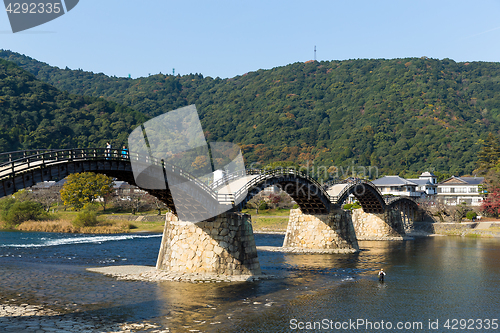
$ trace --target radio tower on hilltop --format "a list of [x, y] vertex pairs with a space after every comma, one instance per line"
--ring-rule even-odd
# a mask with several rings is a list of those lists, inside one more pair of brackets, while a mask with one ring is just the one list
[[314, 46], [314, 61], [316, 61], [316, 46]]

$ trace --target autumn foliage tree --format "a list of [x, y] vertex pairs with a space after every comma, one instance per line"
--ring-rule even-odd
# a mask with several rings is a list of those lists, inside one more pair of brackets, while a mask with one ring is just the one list
[[268, 198], [268, 200], [273, 209], [276, 209], [277, 205], [279, 204], [281, 200], [281, 196], [278, 194], [271, 193]]
[[482, 203], [481, 207], [482, 211], [488, 215], [492, 216], [497, 217], [500, 215], [500, 191], [499, 187], [492, 190], [494, 191], [489, 192], [488, 196], [487, 197]]
[[78, 210], [87, 207], [97, 201], [103, 208], [105, 210], [107, 203], [108, 203], [113, 192], [113, 187], [114, 183], [112, 178], [102, 174], [97, 174], [89, 172], [68, 175], [66, 182], [61, 190], [61, 195], [64, 205], [71, 206]]

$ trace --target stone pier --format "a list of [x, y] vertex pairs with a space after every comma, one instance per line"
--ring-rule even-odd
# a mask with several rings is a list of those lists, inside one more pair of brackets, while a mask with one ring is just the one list
[[[355, 230], [356, 236], [358, 240], [402, 240], [404, 233], [401, 234], [400, 227], [397, 223], [397, 219], [390, 218], [389, 213], [381, 214], [365, 213], [361, 208], [352, 210], [352, 222]], [[398, 212], [393, 214], [395, 216], [400, 213]]]
[[182, 273], [200, 273], [230, 275], [260, 275], [261, 271], [252, 228], [250, 215], [230, 212], [226, 212], [212, 219], [196, 223], [180, 221], [174, 214], [167, 214], [162, 241], [156, 266], [157, 270], [161, 270]]
[[337, 252], [354, 252], [359, 250], [358, 244], [350, 216], [349, 212], [344, 211], [339, 209], [329, 214], [315, 215], [303, 214], [300, 209], [291, 209], [290, 216], [286, 234], [283, 246], [285, 248], [294, 248], [308, 250], [315, 252], [323, 250], [327, 250], [332, 253]]

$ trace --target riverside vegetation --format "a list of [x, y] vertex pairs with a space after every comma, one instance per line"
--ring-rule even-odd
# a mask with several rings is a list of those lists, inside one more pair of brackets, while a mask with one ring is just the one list
[[[123, 212], [114, 214], [111, 211], [106, 214], [101, 209], [94, 212], [82, 211], [84, 212], [75, 212], [58, 210], [57, 212], [44, 215], [42, 219], [35, 220], [31, 219], [15, 224], [0, 219], [0, 230], [34, 231], [41, 232], [87, 233], [100, 234], [139, 232], [152, 232], [156, 233], [163, 232], [164, 222], [164, 214], [160, 217], [153, 211], [141, 212], [140, 215], [132, 216]], [[288, 220], [289, 210], [285, 209], [278, 210], [268, 209], [256, 214], [254, 210], [243, 211], [252, 215], [252, 226], [254, 231], [259, 232], [282, 232], [286, 231]], [[96, 221], [89, 226], [87, 222], [82, 223], [79, 221], [85, 221], [90, 219]], [[145, 216], [154, 217], [154, 221], [142, 220]], [[0, 205], [0, 211], [4, 208]], [[87, 215], [95, 215], [91, 218]]]

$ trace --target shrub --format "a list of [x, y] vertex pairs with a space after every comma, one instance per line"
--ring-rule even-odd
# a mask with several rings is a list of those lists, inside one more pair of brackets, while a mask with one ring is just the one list
[[292, 208], [293, 209], [297, 209], [301, 207], [297, 204], [294, 204]]
[[72, 222], [73, 226], [79, 228], [96, 226], [98, 222], [96, 213], [93, 211], [83, 211], [79, 213], [78, 213], [76, 217]]
[[8, 197], [1, 200], [0, 201], [0, 217], [2, 221], [7, 222], [7, 216], [10, 209], [16, 201], [15, 199], [11, 197]]
[[466, 214], [466, 218], [470, 220], [471, 220], [477, 217], [477, 213], [474, 211], [468, 211]]
[[348, 210], [352, 211], [354, 209], [362, 208], [360, 204], [357, 202], [354, 203], [342, 205], [344, 206], [342, 207], [344, 210]]
[[13, 198], [8, 198], [1, 201], [0, 208], [1, 211], [0, 216], [5, 223], [5, 227], [12, 228], [21, 223], [30, 220], [40, 220], [44, 219], [48, 217], [48, 215], [43, 208], [42, 204], [32, 201], [22, 201], [24, 202], [17, 201]]
[[354, 204], [346, 204], [341, 207], [345, 210], [351, 210], [353, 205]]
[[264, 210], [268, 209], [268, 206], [266, 202], [262, 202], [262, 204], [261, 202], [258, 209], [260, 210]]

